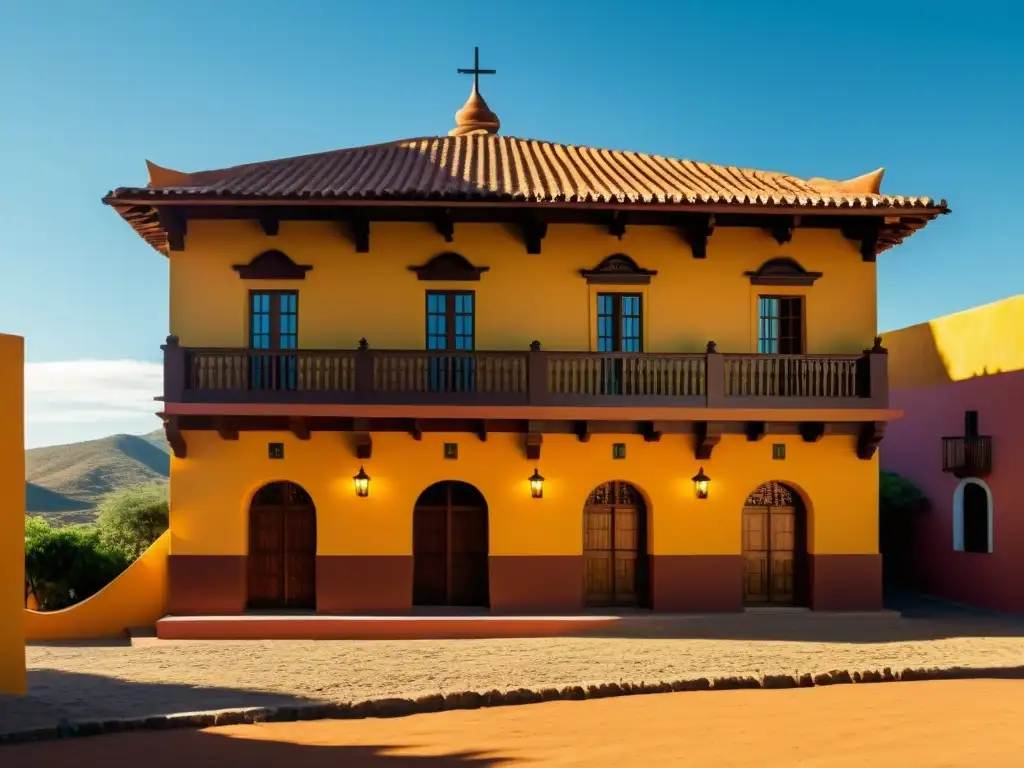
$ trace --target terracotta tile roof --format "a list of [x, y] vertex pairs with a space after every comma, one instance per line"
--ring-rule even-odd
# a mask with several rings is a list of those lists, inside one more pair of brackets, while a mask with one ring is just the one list
[[878, 194], [879, 172], [845, 182], [820, 179], [804, 180], [785, 174], [667, 158], [628, 151], [615, 151], [485, 134], [412, 139], [188, 174], [152, 166], [150, 186], [119, 188], [107, 196], [105, 202], [182, 199], [288, 200], [498, 202], [599, 204], [675, 204], [885, 209], [897, 211], [945, 207], [945, 202], [930, 198]]

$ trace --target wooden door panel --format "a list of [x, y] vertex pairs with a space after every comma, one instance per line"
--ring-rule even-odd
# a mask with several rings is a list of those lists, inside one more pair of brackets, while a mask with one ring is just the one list
[[795, 511], [791, 508], [771, 508], [770, 513], [770, 548], [772, 552], [794, 552], [796, 548], [796, 520]]
[[414, 572], [413, 605], [440, 606], [486, 607], [489, 603], [489, 549], [488, 514], [478, 491], [469, 486], [442, 484], [428, 490], [431, 506], [417, 506], [414, 510], [413, 534]]
[[799, 521], [794, 507], [749, 507], [744, 509], [743, 520], [744, 592], [745, 602], [791, 605], [796, 602], [797, 583], [797, 569], [802, 561]]
[[315, 510], [309, 507], [289, 508], [284, 515], [285, 545], [285, 601], [288, 606], [294, 608], [314, 608], [316, 603], [315, 584], [316, 549], [316, 521]]
[[489, 600], [489, 567], [486, 555], [473, 554], [471, 555], [453, 555], [451, 563], [452, 570], [451, 579], [451, 594], [448, 604], [453, 606], [476, 607], [487, 607]]
[[615, 595], [615, 603], [622, 605], [634, 604], [637, 600], [637, 557], [635, 551], [631, 553], [623, 553], [617, 552], [614, 562], [615, 568], [615, 579], [614, 583]]
[[414, 577], [413, 601], [415, 605], [434, 606], [445, 605], [447, 601], [447, 509], [442, 507], [417, 507], [414, 511], [413, 529]]
[[488, 522], [485, 510], [474, 508], [453, 508], [451, 513], [452, 529], [451, 543], [453, 554], [466, 555], [486, 555], [489, 547], [488, 536]]
[[584, 512], [583, 544], [585, 567], [585, 603], [592, 606], [624, 606], [641, 604], [641, 590], [646, 588], [642, 582], [644, 572], [642, 559], [646, 558], [646, 511], [637, 498], [636, 492], [628, 485], [616, 482], [600, 486], [593, 491]]
[[771, 567], [770, 574], [771, 580], [769, 597], [773, 603], [782, 604], [792, 604], [794, 600], [794, 557], [792, 552], [773, 552], [771, 556]]
[[253, 507], [250, 511], [250, 546], [248, 558], [248, 580], [249, 604], [253, 607], [268, 608], [282, 606], [284, 602], [284, 554], [283, 513], [280, 508], [269, 508]]
[[750, 603], [763, 603], [768, 601], [768, 561], [766, 553], [746, 552], [744, 556], [744, 601]]
[[611, 553], [599, 553], [591, 552], [585, 554], [585, 584], [586, 604], [592, 606], [599, 606], [610, 605], [613, 601], [613, 564]]
[[248, 600], [250, 608], [314, 608], [316, 600], [315, 572], [316, 568], [316, 511], [308, 495], [301, 487], [285, 481], [266, 485], [257, 492], [249, 511]]
[[743, 535], [742, 548], [744, 552], [764, 552], [769, 550], [768, 527], [768, 514], [767, 509], [751, 508], [745, 508], [743, 514]]
[[584, 551], [609, 551], [613, 550], [612, 529], [612, 509], [599, 507], [585, 510]]
[[451, 568], [449, 604], [456, 606], [485, 606], [489, 604], [488, 522], [486, 509], [467, 507], [453, 507], [451, 511]]
[[616, 508], [614, 512], [613, 532], [614, 536], [614, 549], [618, 552], [629, 552], [636, 553], [638, 546], [639, 532], [638, 527], [637, 510], [629, 508]]
[[445, 556], [447, 551], [447, 524], [445, 508], [425, 507], [417, 507], [414, 511], [413, 551], [415, 556], [423, 555], [428, 556]]

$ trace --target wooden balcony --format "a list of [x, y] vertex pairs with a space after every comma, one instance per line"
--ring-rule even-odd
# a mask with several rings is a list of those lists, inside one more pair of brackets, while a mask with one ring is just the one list
[[942, 437], [943, 464], [942, 471], [953, 473], [957, 478], [970, 477], [984, 477], [990, 474], [992, 469], [992, 445], [990, 436], [963, 436], [959, 437]]
[[165, 346], [164, 402], [172, 403], [412, 405], [577, 406], [668, 406], [720, 408], [875, 409], [888, 407], [886, 352], [878, 346], [859, 355], [770, 355], [718, 353], [713, 342], [704, 354], [559, 352], [543, 350], [535, 341], [529, 351], [407, 351], [374, 349], [363, 343], [356, 350], [297, 350], [284, 352], [242, 349], [184, 348], [171, 336]]

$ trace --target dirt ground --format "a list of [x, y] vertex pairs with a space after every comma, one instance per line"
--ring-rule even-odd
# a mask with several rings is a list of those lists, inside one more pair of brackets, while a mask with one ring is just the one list
[[136, 733], [0, 748], [4, 768], [106, 766], [114, 753], [119, 762], [157, 767], [240, 765], [256, 768], [285, 765], [297, 768], [418, 766], [440, 768], [533, 765], [556, 766], [751, 766], [785, 768], [795, 765], [833, 768], [873, 765], [929, 767], [1019, 766], [1024, 752], [1024, 680], [965, 680], [953, 681], [843, 686], [810, 689], [667, 694], [420, 715], [400, 719], [259, 724], [190, 731]]
[[652, 682], [734, 675], [934, 667], [1024, 667], [1024, 623], [977, 617], [935, 620], [876, 617], [780, 616], [735, 615], [703, 619], [675, 617], [620, 626], [614, 636], [503, 640], [397, 641], [327, 641], [169, 642], [152, 639], [111, 645], [38, 645], [27, 648], [30, 690], [27, 698], [0, 697], [0, 732], [55, 725], [61, 720], [95, 720], [246, 706], [274, 706], [306, 701], [352, 701], [395, 696], [407, 697], [474, 690], [557, 687], [615, 682]]

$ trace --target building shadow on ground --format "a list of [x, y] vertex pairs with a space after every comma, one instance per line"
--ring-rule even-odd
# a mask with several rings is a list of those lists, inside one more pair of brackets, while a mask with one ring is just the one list
[[[312, 744], [239, 737], [238, 734], [261, 726], [247, 726], [233, 729], [231, 737], [218, 730], [204, 731], [180, 730], [158, 732], [118, 734], [80, 739], [0, 747], [0, 760], [5, 768], [78, 768], [110, 765], [112, 759], [122, 765], [144, 765], [148, 768], [198, 768], [208, 766], [244, 766], [248, 768], [336, 768], [341, 765], [356, 768], [479, 768], [509, 765], [520, 761], [476, 752], [455, 752], [437, 755], [400, 754], [402, 750], [415, 749], [417, 745], [346, 745]], [[295, 732], [302, 732], [303, 724], [297, 724]]]
[[879, 613], [820, 613], [788, 610], [694, 615], [670, 615], [639, 611], [621, 614], [623, 619], [604, 626], [584, 629], [574, 635], [578, 637], [665, 639], [688, 639], [877, 644], [964, 638], [1024, 638], [1024, 616], [1002, 614], [947, 602], [930, 596], [909, 592], [894, 592], [886, 597], [886, 611]]
[[[0, 696], [0, 733], [58, 726], [62, 719], [72, 722], [99, 721], [231, 708], [296, 706], [317, 701], [282, 693], [223, 687], [200, 687], [174, 683], [145, 682], [98, 675], [47, 669], [29, 669], [28, 674], [28, 695], [24, 697]], [[7, 765], [0, 758], [0, 765]]]

